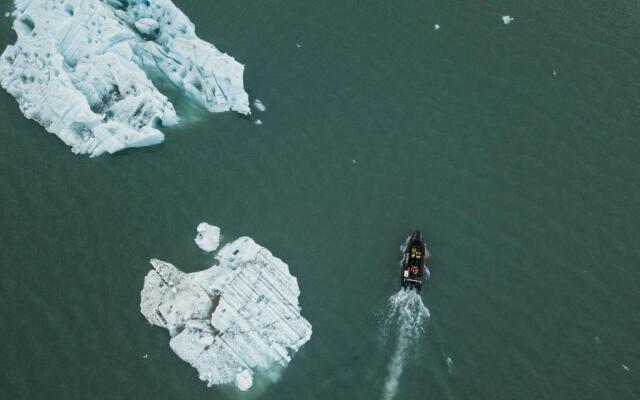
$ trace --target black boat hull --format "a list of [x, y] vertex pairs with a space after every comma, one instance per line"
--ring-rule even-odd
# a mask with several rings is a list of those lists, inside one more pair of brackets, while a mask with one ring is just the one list
[[428, 255], [425, 241], [419, 230], [412, 234], [407, 243], [404, 253], [402, 264], [401, 287], [408, 289], [414, 289], [419, 292], [422, 288], [426, 262]]

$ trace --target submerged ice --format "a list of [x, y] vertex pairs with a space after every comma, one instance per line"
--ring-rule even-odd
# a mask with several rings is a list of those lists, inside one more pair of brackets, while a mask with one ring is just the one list
[[17, 43], [8, 46], [0, 57], [0, 85], [15, 97], [23, 114], [59, 137], [77, 153], [97, 156], [105, 152], [112, 153], [130, 147], [138, 147], [160, 143], [164, 137], [159, 128], [177, 123], [178, 118], [172, 104], [151, 82], [146, 72], [162, 75], [210, 111], [235, 111], [245, 114], [250, 112], [248, 96], [243, 87], [243, 65], [196, 36], [194, 24], [169, 0], [16, 0], [13, 27], [17, 34]]
[[310, 339], [313, 328], [300, 313], [298, 298], [300, 293], [296, 278], [291, 275], [286, 264], [248, 237], [241, 237], [219, 250], [216, 257], [217, 264], [203, 271], [192, 273], [184, 273], [170, 263], [154, 259], [150, 261], [153, 267], [146, 277], [141, 294], [141, 312], [151, 324], [166, 328], [170, 334], [170, 348], [182, 359], [197, 369], [200, 377], [210, 385], [231, 383], [243, 391], [252, 386], [255, 373], [259, 370], [270, 370], [285, 367], [300, 347]]

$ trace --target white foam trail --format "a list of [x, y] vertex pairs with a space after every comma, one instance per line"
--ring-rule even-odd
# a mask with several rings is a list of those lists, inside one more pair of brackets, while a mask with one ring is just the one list
[[381, 329], [383, 337], [387, 337], [392, 332], [397, 338], [396, 348], [388, 365], [388, 373], [384, 384], [382, 400], [389, 400], [393, 399], [397, 392], [401, 375], [403, 371], [407, 356], [408, 350], [414, 346], [424, 330], [424, 323], [429, 317], [429, 310], [424, 304], [419, 294], [414, 290], [409, 290], [401, 289], [399, 292], [389, 298], [388, 307], [387, 312], [382, 323]]

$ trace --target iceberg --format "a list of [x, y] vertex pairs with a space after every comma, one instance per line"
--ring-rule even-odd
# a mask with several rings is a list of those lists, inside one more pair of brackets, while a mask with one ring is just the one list
[[151, 324], [168, 329], [171, 338], [170, 347], [179, 357], [197, 369], [200, 379], [211, 385], [232, 384], [241, 390], [248, 390], [253, 384], [255, 374], [259, 371], [271, 371], [286, 367], [294, 354], [311, 338], [312, 326], [302, 315], [298, 300], [300, 293], [297, 281], [289, 272], [288, 265], [248, 237], [241, 237], [220, 249], [215, 257], [217, 264], [202, 271], [191, 273], [184, 273], [170, 263], [154, 259], [150, 261], [153, 268], [146, 276], [141, 294], [140, 311]]
[[205, 222], [203, 222], [198, 225], [196, 238], [194, 240], [199, 247], [203, 250], [209, 252], [215, 251], [218, 248], [220, 239], [220, 228], [216, 226], [211, 225]]
[[194, 24], [169, 0], [15, 0], [13, 28], [17, 34], [17, 43], [7, 46], [0, 58], [0, 85], [15, 97], [23, 114], [56, 135], [76, 153], [96, 156], [132, 147], [148, 146], [162, 142], [165, 136], [158, 128], [175, 124], [179, 121], [173, 105], [153, 84], [147, 74], [159, 74], [165, 77], [211, 112], [234, 111], [244, 114], [250, 114], [249, 100], [243, 86], [243, 65], [196, 36]]

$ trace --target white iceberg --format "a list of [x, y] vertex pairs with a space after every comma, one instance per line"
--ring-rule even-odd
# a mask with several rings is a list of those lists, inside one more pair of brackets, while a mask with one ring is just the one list
[[197, 369], [200, 379], [211, 385], [224, 384], [233, 384], [241, 390], [248, 390], [253, 384], [254, 374], [258, 371], [285, 367], [300, 347], [310, 339], [312, 332], [311, 324], [300, 314], [298, 299], [300, 293], [296, 278], [290, 275], [287, 265], [248, 237], [242, 237], [223, 247], [216, 256], [218, 264], [200, 272], [184, 273], [171, 264], [155, 259], [150, 260], [153, 268], [146, 276], [141, 294], [141, 312], [151, 324], [168, 329], [171, 337], [169, 346], [179, 357]]
[[18, 36], [16, 43], [8, 46], [0, 57], [0, 85], [15, 97], [23, 114], [59, 137], [77, 153], [97, 156], [105, 152], [112, 153], [126, 148], [145, 146], [163, 142], [164, 136], [158, 128], [178, 123], [173, 105], [152, 83], [143, 69], [159, 71], [210, 111], [232, 110], [245, 114], [250, 113], [248, 96], [244, 90], [242, 79], [244, 67], [232, 58], [196, 36], [194, 27], [187, 17], [168, 0], [15, 0], [13, 28]]
[[197, 235], [194, 240], [199, 247], [203, 250], [209, 252], [215, 251], [218, 248], [220, 240], [220, 228], [216, 226], [211, 225], [205, 222], [203, 222], [198, 225], [197, 230]]

